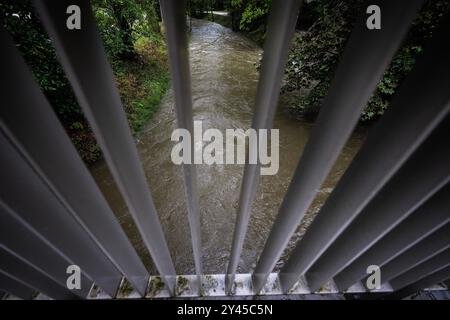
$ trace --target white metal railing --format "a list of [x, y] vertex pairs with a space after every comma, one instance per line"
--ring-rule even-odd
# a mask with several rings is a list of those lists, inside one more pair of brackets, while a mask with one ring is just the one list
[[[359, 117], [424, 0], [369, 1], [382, 7], [383, 23], [381, 30], [367, 30], [362, 12], [340, 61], [334, 80], [253, 274], [236, 274], [259, 176], [260, 165], [246, 164], [227, 274], [205, 275], [202, 269], [202, 249], [195, 165], [184, 164], [184, 180], [196, 275], [177, 275], [129, 128], [88, 0], [35, 1], [36, 8], [55, 48], [61, 64], [102, 150], [109, 167], [159, 273], [150, 276], [76, 151], [8, 34], [1, 28], [0, 90], [2, 105], [0, 109], [0, 289], [24, 298], [32, 298], [34, 290], [55, 299], [159, 297], [177, 296], [186, 297], [266, 294], [355, 293], [367, 292], [364, 283], [367, 265], [378, 264], [385, 279], [381, 288], [369, 292], [399, 298], [450, 278], [450, 203], [449, 199], [450, 159], [450, 66], [449, 17], [445, 18], [413, 71], [404, 82], [391, 108], [371, 131], [367, 140], [279, 274], [272, 271], [356, 124]], [[302, 0], [274, 1], [272, 5], [252, 127], [256, 129], [271, 129], [289, 46]], [[162, 15], [166, 29], [178, 127], [192, 131], [193, 126], [190, 77], [184, 1], [161, 0]], [[83, 291], [71, 291], [66, 286], [65, 268], [69, 263], [81, 266]], [[76, 3], [83, 11], [83, 27], [75, 31], [66, 29], [66, 7]]]

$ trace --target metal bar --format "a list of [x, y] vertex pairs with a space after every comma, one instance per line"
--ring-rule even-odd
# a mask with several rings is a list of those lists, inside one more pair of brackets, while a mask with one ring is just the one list
[[447, 249], [413, 268], [389, 281], [394, 290], [398, 290], [407, 286], [424, 277], [428, 276], [436, 271], [446, 267], [446, 266], [450, 266], [450, 249]]
[[383, 28], [374, 32], [365, 27], [365, 17], [361, 16], [351, 36], [344, 52], [331, 87], [296, 170], [264, 248], [254, 272], [255, 286], [259, 290], [264, 286], [267, 275], [271, 272], [314, 198], [317, 191], [329, 172], [345, 143], [356, 125], [361, 113], [407, 30], [409, 25], [423, 1], [374, 1], [382, 8], [383, 16]]
[[[8, 213], [15, 216], [43, 238], [60, 250], [63, 256], [67, 257], [67, 261], [72, 261], [93, 280], [106, 291], [109, 295], [114, 296], [122, 277], [120, 273], [92, 240], [85, 231], [67, 211], [42, 180], [23, 158], [21, 154], [0, 130], [0, 148], [1, 152], [0, 163], [0, 199], [4, 206], [11, 209]], [[25, 247], [26, 241], [24, 238], [23, 243], [17, 243], [16, 248], [23, 245], [29, 256], [33, 256], [34, 247]], [[61, 272], [66, 272], [67, 264]]]
[[[0, 200], [0, 244], [7, 248], [11, 251], [27, 260], [31, 265], [37, 269], [43, 270], [56, 282], [65, 287], [68, 275], [66, 272], [67, 267], [76, 263], [72, 262], [50, 243], [40, 235], [35, 233], [35, 231], [22, 220], [17, 219], [17, 214], [13, 213], [11, 209]], [[82, 298], [86, 298], [92, 285], [92, 281], [82, 272], [80, 281], [81, 289], [71, 291]]]
[[[188, 44], [186, 32], [186, 24], [185, 15], [186, 1], [166, 0], [160, 2], [161, 11], [165, 27], [168, 46], [169, 58], [172, 82], [175, 98], [175, 109], [177, 117], [177, 123], [179, 128], [187, 129], [191, 133], [191, 137], [194, 137], [192, 108], [191, 85], [188, 50]], [[190, 227], [193, 251], [196, 273], [199, 281], [202, 274], [202, 255], [201, 232], [199, 209], [196, 166], [194, 163], [188, 164], [184, 163], [183, 166], [185, 190], [186, 194], [188, 218]], [[195, 143], [191, 140], [191, 155], [194, 155]]]
[[0, 78], [1, 85], [0, 90], [4, 103], [0, 109], [0, 127], [22, 152], [24, 156], [38, 173], [55, 195], [114, 264], [127, 278], [140, 294], [144, 295], [149, 276], [147, 271], [87, 169], [45, 97], [42, 93], [25, 63], [12, 41], [4, 31], [0, 31], [2, 46], [2, 58], [0, 62], [1, 73]]
[[389, 300], [398, 300], [408, 296], [417, 292], [420, 290], [433, 285], [442, 281], [450, 277], [450, 266], [440, 269], [433, 273], [402, 289], [392, 294], [385, 298]]
[[106, 57], [91, 9], [89, 1], [85, 0], [77, 1], [83, 15], [80, 30], [70, 30], [66, 28], [66, 8], [74, 2], [70, 0], [59, 1], [33, 1], [52, 40], [58, 56], [80, 104], [93, 130], [113, 176], [126, 202], [142, 238], [148, 249], [158, 270], [168, 288], [172, 293], [175, 283], [175, 270], [157, 213], [145, 177], [115, 83], [112, 71], [107, 61]]
[[9, 294], [14, 295], [14, 296], [25, 300], [29, 300], [32, 299], [34, 294], [35, 294], [35, 290], [29, 287], [21, 282], [9, 277], [5, 274], [0, 271], [0, 286], [1, 290], [6, 292]]
[[345, 230], [311, 267], [306, 273], [306, 278], [312, 290], [317, 289], [361, 255], [391, 230], [399, 224], [450, 181], [450, 148], [445, 147], [450, 141], [450, 121], [444, 121], [441, 125], [407, 161], [404, 165], [370, 202]]
[[[262, 292], [253, 292], [251, 273], [241, 274], [236, 274], [236, 287], [232, 297], [225, 292], [225, 274], [211, 274], [203, 275], [202, 288], [201, 296], [198, 290], [198, 279], [196, 275], [177, 275], [177, 284], [175, 296], [177, 298], [210, 297], [226, 299], [236, 299], [236, 297], [247, 297], [256, 295], [263, 296], [277, 296], [282, 298], [283, 293], [280, 286], [277, 273], [271, 273], [268, 280], [271, 286], [266, 286]], [[339, 293], [331, 281], [330, 283], [313, 293], [305, 283], [298, 286], [293, 290], [289, 292], [288, 298], [294, 298], [314, 294], [326, 295]], [[161, 278], [157, 276], [151, 276], [149, 284], [149, 289], [145, 299], [166, 299], [171, 296], [164, 287], [161, 287]], [[135, 299], [139, 297], [136, 291], [132, 290], [123, 282], [117, 293], [116, 299]], [[89, 299], [97, 300], [102, 299], [109, 299], [94, 287], [89, 295]], [[357, 294], [366, 293], [367, 291], [362, 284], [351, 288], [346, 294]], [[388, 294], [393, 292], [392, 288], [388, 285], [384, 285], [371, 294]]]
[[[414, 268], [418, 265], [429, 259], [437, 254], [446, 250], [450, 247], [450, 225], [447, 225], [440, 229], [402, 254], [385, 265], [381, 267], [381, 278], [383, 283], [389, 282], [396, 277]], [[400, 288], [396, 287], [391, 283], [395, 290]]]
[[450, 291], [450, 279], [447, 279], [442, 282], [447, 286], [447, 287]]
[[[258, 85], [255, 106], [256, 104], [255, 112], [252, 122], [252, 128], [257, 129], [271, 129], [272, 127], [277, 105], [281, 83], [284, 72], [289, 46], [294, 33], [299, 9], [302, 1], [298, 0], [288, 0], [286, 1], [273, 1], [269, 20], [267, 36]], [[226, 290], [229, 294], [232, 289], [250, 217], [252, 204], [255, 196], [259, 180], [260, 170], [259, 158], [257, 164], [246, 163], [245, 167], [241, 189], [230, 258], [227, 270], [226, 285]], [[248, 146], [251, 148], [255, 146]]]
[[375, 244], [368, 250], [335, 276], [334, 280], [339, 289], [343, 291], [366, 276], [366, 270], [369, 265], [375, 265], [382, 266], [419, 242], [441, 227], [450, 222], [450, 192], [450, 185], [447, 185], [434, 196], [418, 209], [414, 213], [398, 226], [392, 230], [388, 234]]
[[76, 300], [81, 298], [68, 289], [55, 282], [41, 270], [36, 269], [29, 264], [26, 260], [10, 251], [6, 248], [0, 245], [0, 273], [16, 281], [27, 284], [26, 285], [39, 291], [54, 299], [71, 299]]
[[[448, 58], [450, 47], [446, 32], [449, 26], [449, 18], [434, 33], [432, 46], [427, 48], [420, 61], [401, 87], [390, 108], [369, 135], [363, 146], [298, 245], [280, 275], [285, 288], [293, 285], [300, 275], [304, 274], [389, 180], [446, 115], [450, 108], [450, 92], [448, 88], [450, 84], [450, 62]], [[392, 28], [397, 29], [398, 18], [406, 16], [404, 10], [408, 5], [398, 1], [390, 1], [388, 5], [393, 5], [397, 10], [384, 10], [384, 24], [388, 15], [392, 15]], [[371, 38], [365, 38], [355, 46], [364, 46], [365, 41]], [[373, 50], [384, 50], [384, 43], [378, 43], [379, 48]], [[364, 65], [368, 63], [366, 55], [362, 54]], [[318, 129], [329, 130], [325, 127], [317, 126]], [[316, 148], [317, 143], [312, 143], [311, 148]], [[345, 74], [353, 74], [347, 68]], [[336, 108], [335, 112], [341, 112], [340, 108]], [[388, 31], [386, 35], [391, 34], [395, 31]], [[346, 118], [348, 113], [340, 114]], [[357, 81], [365, 82], [362, 78]], [[337, 136], [341, 135], [333, 132]]]

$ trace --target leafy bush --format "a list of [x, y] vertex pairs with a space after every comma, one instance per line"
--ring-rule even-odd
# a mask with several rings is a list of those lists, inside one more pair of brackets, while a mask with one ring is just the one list
[[257, 29], [261, 25], [265, 25], [265, 21], [269, 12], [271, 0], [253, 0], [248, 2], [243, 11], [240, 22], [240, 29], [243, 30], [249, 31]]
[[[286, 69], [286, 75], [283, 87], [283, 92], [310, 89], [309, 94], [301, 96], [296, 104], [292, 106], [294, 112], [307, 116], [317, 114], [324, 98], [327, 93], [340, 56], [353, 27], [357, 10], [363, 10], [363, 0], [340, 0], [330, 1], [318, 0], [320, 6], [315, 5], [315, 10], [319, 9], [319, 16], [307, 32], [299, 32], [294, 39], [291, 48]], [[441, 17], [449, 12], [450, 6], [449, 2], [444, 0], [428, 0], [412, 26], [403, 44], [394, 57], [363, 112], [361, 116], [361, 121], [368, 121], [380, 117], [389, 106], [393, 96], [401, 82], [414, 66], [416, 60], [423, 50], [423, 47], [431, 36]]]
[[136, 58], [134, 47], [134, 43], [136, 39], [143, 36], [148, 37], [152, 37], [159, 34], [159, 26], [158, 17], [156, 13], [157, 0], [143, 0], [139, 1], [133, 0], [93, 0], [92, 2], [98, 26], [107, 52], [112, 59], [131, 60]]
[[265, 36], [267, 23], [267, 18], [270, 10], [271, 0], [230, 0], [225, 3], [225, 9], [230, 13], [231, 23], [231, 27], [233, 31], [240, 31], [245, 33], [253, 40], [261, 45], [263, 44]]

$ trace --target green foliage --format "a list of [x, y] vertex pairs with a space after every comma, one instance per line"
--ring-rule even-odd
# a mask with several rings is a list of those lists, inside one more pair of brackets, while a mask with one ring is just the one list
[[264, 40], [266, 31], [267, 19], [271, 3], [272, 0], [230, 0], [225, 3], [226, 10], [230, 13], [231, 19], [231, 28], [235, 31], [241, 31], [246, 33], [252, 39], [260, 44], [262, 44]]
[[[354, 24], [354, 19], [358, 11], [363, 9], [363, 0], [337, 0], [333, 1], [317, 0], [314, 9], [319, 16], [308, 31], [297, 33], [290, 50], [286, 71], [285, 80], [282, 91], [310, 90], [308, 94], [301, 96], [296, 104], [292, 106], [293, 111], [307, 116], [317, 114], [330, 86], [337, 63]], [[381, 116], [388, 107], [401, 82], [414, 66], [416, 60], [423, 50], [424, 46], [439, 22], [441, 16], [449, 12], [450, 4], [443, 0], [429, 0], [422, 9], [409, 32], [403, 44], [395, 56], [361, 116], [361, 121], [369, 121]]]
[[135, 43], [135, 50], [138, 55], [138, 62], [128, 61], [116, 68], [116, 77], [118, 88], [125, 106], [127, 115], [133, 134], [137, 134], [148, 121], [157, 109], [158, 105], [169, 85], [169, 77], [166, 47], [162, 40], [156, 41], [150, 39], [146, 37], [141, 37]]
[[169, 84], [169, 77], [163, 77], [160, 79], [149, 80], [145, 82], [144, 86], [151, 94], [145, 96], [142, 100], [136, 101], [132, 104], [133, 111], [129, 115], [129, 119], [133, 132], [135, 133], [139, 132], [152, 116], [156, 110], [159, 103], [167, 89]]
[[110, 58], [127, 59], [131, 60], [136, 58], [136, 54], [134, 48], [134, 41], [141, 36], [152, 37], [156, 34], [159, 34], [159, 28], [158, 17], [156, 13], [156, 4], [157, 0], [94, 0], [92, 2], [94, 11], [101, 35]]
[[[157, 0], [93, 0], [93, 10], [106, 51], [114, 72], [125, 110], [130, 122], [130, 126], [135, 134], [151, 116], [168, 85], [168, 69], [165, 45], [159, 31], [159, 5]], [[80, 154], [86, 163], [92, 163], [99, 159], [101, 153], [94, 136], [77, 102], [63, 70], [58, 62], [50, 40], [43, 28], [29, 0], [5, 0], [0, 3], [0, 19], [2, 24], [12, 37], [27, 62], [42, 90], [48, 99]]]
[[285, 82], [282, 88], [283, 92], [312, 88], [311, 92], [306, 96], [301, 96], [298, 102], [294, 107], [295, 110], [307, 115], [317, 113], [323, 98], [328, 91], [329, 85], [332, 79], [334, 69], [337, 64], [340, 55], [343, 50], [346, 41], [351, 31], [357, 11], [362, 9], [361, 5], [362, 1], [356, 1], [335, 1], [329, 4], [323, 1], [323, 5], [317, 9], [319, 13], [318, 19], [314, 23], [307, 32], [301, 32], [296, 34], [292, 42], [285, 73]]
[[240, 24], [240, 29], [242, 30], [249, 31], [257, 29], [261, 25], [265, 25], [265, 21], [267, 17], [270, 8], [271, 0], [252, 0], [248, 1], [242, 13]]
[[32, 9], [30, 1], [26, 0], [11, 0], [0, 3], [0, 16], [2, 20], [3, 27], [10, 33], [31, 69], [40, 86], [51, 102], [60, 106], [55, 109], [64, 122], [68, 121], [74, 117], [77, 121], [82, 117], [79, 109], [76, 103], [70, 86], [67, 81], [64, 73], [57, 60], [56, 55], [45, 32], [41, 26], [38, 18]]

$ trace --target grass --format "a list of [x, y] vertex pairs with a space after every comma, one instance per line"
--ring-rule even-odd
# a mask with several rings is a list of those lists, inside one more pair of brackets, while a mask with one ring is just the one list
[[129, 61], [121, 62], [113, 66], [119, 91], [129, 123], [132, 133], [136, 136], [148, 122], [157, 110], [160, 102], [169, 86], [170, 80], [166, 52], [164, 43], [157, 39], [141, 38], [136, 41], [135, 47], [138, 57], [135, 61]]
[[[158, 109], [160, 102], [168, 88], [170, 83], [169, 70], [165, 43], [159, 35], [151, 38], [145, 37], [139, 38], [135, 43], [136, 59], [127, 61], [110, 58], [109, 61], [113, 70], [117, 86], [128, 122], [133, 136], [137, 136], [149, 121]], [[71, 121], [65, 125], [66, 130], [82, 158], [87, 165], [92, 165], [102, 158], [102, 154], [92, 131], [85, 118], [83, 117]]]
[[150, 120], [157, 109], [161, 100], [169, 86], [169, 78], [167, 70], [159, 70], [162, 68], [146, 65], [141, 65], [134, 62], [127, 62], [120, 74], [116, 76], [119, 90], [132, 133], [136, 136], [145, 125]]

